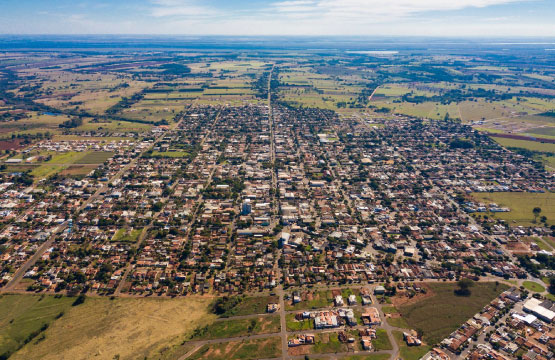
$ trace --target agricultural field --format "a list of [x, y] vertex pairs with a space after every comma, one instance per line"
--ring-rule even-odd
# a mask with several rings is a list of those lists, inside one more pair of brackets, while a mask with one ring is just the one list
[[[154, 357], [167, 347], [176, 345], [188, 337], [190, 333], [202, 323], [211, 322], [216, 316], [209, 314], [206, 299], [189, 297], [180, 299], [118, 298], [112, 300], [108, 298], [87, 298], [83, 304], [72, 307], [66, 304], [63, 308], [65, 312], [62, 317], [50, 324], [47, 330], [42, 333], [40, 341], [31, 341], [11, 357], [14, 359], [81, 359], [93, 356], [101, 359]], [[62, 310], [51, 310], [54, 317]]]
[[[511, 212], [493, 213], [485, 213], [489, 216], [507, 221], [511, 225], [533, 226], [540, 221], [541, 216], [547, 217], [546, 224], [550, 225], [555, 223], [555, 194], [550, 192], [542, 193], [508, 192], [495, 192], [493, 193], [473, 193], [472, 196], [476, 201], [486, 204], [494, 203], [500, 206], [510, 208]], [[539, 207], [541, 211], [536, 223], [533, 211], [534, 207]]]
[[471, 295], [467, 297], [463, 296], [455, 296], [454, 291], [457, 286], [456, 284], [428, 284], [429, 288], [433, 295], [420, 300], [413, 304], [400, 306], [398, 310], [409, 325], [411, 329], [421, 330], [423, 334], [423, 338], [426, 343], [432, 345], [438, 343], [476, 313], [508, 287], [503, 284], [496, 284], [492, 282], [475, 283], [471, 290]]

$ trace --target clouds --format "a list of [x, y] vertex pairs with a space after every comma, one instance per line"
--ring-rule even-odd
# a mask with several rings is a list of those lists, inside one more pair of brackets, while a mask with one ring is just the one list
[[202, 17], [210, 17], [220, 15], [223, 13], [216, 8], [210, 7], [193, 0], [155, 0], [151, 9], [151, 15], [156, 18], [165, 17], [189, 17], [193, 18]]
[[526, 1], [527, 0], [294, 0], [290, 1], [280, 1], [276, 2], [271, 5], [278, 13], [289, 15], [305, 15], [309, 14], [314, 17], [339, 19], [380, 20], [386, 21], [387, 20], [403, 18], [426, 12], [439, 11], [450, 11], [459, 10], [472, 7], [475, 8], [482, 8], [490, 6]]
[[117, 0], [56, 0], [56, 6], [42, 0], [28, 0], [16, 2], [7, 2], [0, 16], [0, 33], [96, 33], [222, 35], [419, 35], [440, 36], [465, 36], [470, 35], [487, 36], [555, 36], [555, 8], [552, 0]]

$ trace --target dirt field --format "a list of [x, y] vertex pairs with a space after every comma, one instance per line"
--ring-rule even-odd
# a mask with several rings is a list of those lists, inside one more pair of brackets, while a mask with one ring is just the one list
[[410, 298], [404, 295], [406, 293], [400, 292], [395, 296], [391, 298], [392, 304], [396, 307], [413, 304], [430, 297], [433, 297], [435, 294], [431, 288], [425, 283], [418, 283], [419, 286], [426, 289], [426, 293], [417, 293], [414, 297]]
[[23, 141], [23, 139], [16, 139], [12, 140], [0, 140], [0, 150], [17, 150], [22, 148], [21, 144]]
[[186, 334], [198, 326], [201, 320], [205, 323], [211, 321], [214, 316], [207, 313], [208, 301], [198, 298], [176, 299], [143, 299], [120, 298], [112, 300], [105, 298], [87, 298], [84, 304], [69, 309], [63, 317], [54, 323], [45, 333], [45, 339], [37, 343], [33, 341], [11, 357], [15, 359], [113, 359], [118, 357], [122, 359], [143, 359], [151, 356], [165, 346], [181, 342]]

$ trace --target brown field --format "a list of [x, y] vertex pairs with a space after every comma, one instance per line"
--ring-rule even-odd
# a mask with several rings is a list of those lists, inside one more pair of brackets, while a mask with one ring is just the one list
[[24, 141], [21, 139], [15, 139], [11, 140], [0, 140], [0, 151], [3, 150], [17, 150], [25, 147], [20, 144]]
[[105, 298], [87, 298], [84, 304], [68, 309], [63, 317], [54, 322], [44, 333], [45, 337], [42, 341], [29, 343], [11, 357], [13, 359], [72, 359], [87, 359], [91, 358], [111, 360], [116, 358], [125, 359], [139, 359], [150, 358], [164, 348], [180, 343], [187, 334], [200, 324], [212, 321], [216, 317], [208, 313], [208, 303], [205, 298], [174, 299], [120, 298], [112, 300]]

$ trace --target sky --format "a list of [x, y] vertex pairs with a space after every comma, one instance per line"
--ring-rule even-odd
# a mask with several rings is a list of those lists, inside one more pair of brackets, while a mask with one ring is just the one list
[[510, 37], [519, 36], [548, 37], [555, 36], [555, 0], [111, 0], [0, 0], [0, 34], [123, 34], [182, 35], [342, 35], [373, 36], [445, 36]]

